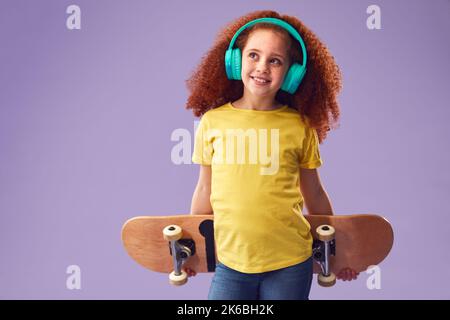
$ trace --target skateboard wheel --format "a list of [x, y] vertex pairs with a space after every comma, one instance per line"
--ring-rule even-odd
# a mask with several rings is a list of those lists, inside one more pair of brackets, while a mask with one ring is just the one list
[[186, 272], [183, 270], [182, 270], [180, 275], [176, 275], [175, 272], [176, 271], [171, 272], [169, 276], [169, 280], [170, 284], [177, 286], [179, 286], [184, 285], [187, 281], [188, 277]]
[[318, 284], [323, 287], [329, 287], [333, 286], [336, 282], [336, 277], [334, 273], [330, 273], [329, 277], [322, 274], [319, 274], [318, 277]]
[[335, 230], [332, 226], [328, 225], [320, 225], [316, 230], [318, 237], [319, 240], [324, 241], [330, 241], [334, 239], [335, 235]]
[[182, 228], [176, 225], [169, 225], [163, 229], [163, 233], [164, 239], [168, 240], [169, 241], [174, 241], [178, 240], [182, 238]]

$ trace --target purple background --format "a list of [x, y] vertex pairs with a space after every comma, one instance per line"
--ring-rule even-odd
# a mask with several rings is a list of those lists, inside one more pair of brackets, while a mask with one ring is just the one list
[[[448, 137], [450, 53], [450, 2], [441, 0], [427, 1], [183, 1], [1, 1], [0, 10], [0, 299], [206, 299], [212, 274], [200, 274], [181, 289], [167, 285], [167, 275], [147, 271], [130, 259], [122, 246], [120, 236], [121, 225], [129, 218], [138, 215], [164, 215], [188, 213], [198, 174], [198, 165], [174, 165], [171, 160], [171, 150], [177, 143], [169, 138], [176, 128], [185, 128], [193, 134], [194, 118], [191, 112], [184, 109], [187, 93], [185, 81], [224, 25], [237, 17], [254, 10], [269, 9], [299, 17], [326, 43], [343, 72], [344, 86], [340, 99], [342, 116], [339, 129], [332, 131], [320, 150], [324, 161], [320, 173], [336, 214], [377, 213], [386, 216], [395, 227], [395, 244], [390, 256], [381, 265], [381, 290], [367, 290], [367, 274], [362, 273], [356, 282], [341, 282], [328, 290], [313, 284], [311, 299], [409, 299], [450, 298], [450, 278], [443, 273], [450, 261], [448, 242], [450, 216], [448, 208], [450, 181]], [[81, 6], [82, 30], [67, 30], [66, 9], [71, 3]], [[382, 30], [368, 30], [366, 9], [371, 3], [381, 6]], [[81, 267], [82, 290], [68, 290], [66, 268], [73, 263]]]

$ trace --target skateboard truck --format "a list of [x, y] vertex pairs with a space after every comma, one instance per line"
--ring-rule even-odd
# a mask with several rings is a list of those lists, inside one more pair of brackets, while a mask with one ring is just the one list
[[336, 277], [334, 273], [330, 271], [330, 259], [331, 255], [335, 256], [335, 230], [332, 226], [328, 225], [320, 225], [316, 230], [318, 240], [314, 240], [313, 245], [313, 259], [320, 265], [321, 271], [318, 276], [318, 284], [324, 287], [329, 287], [333, 286], [336, 282]]
[[181, 269], [182, 267], [189, 257], [195, 254], [195, 245], [194, 241], [187, 239], [181, 239], [183, 234], [180, 226], [174, 225], [169, 225], [163, 229], [163, 234], [164, 238], [170, 242], [170, 252], [173, 259], [174, 271], [171, 272], [169, 276], [169, 282], [173, 285], [179, 286], [185, 284], [188, 278], [186, 272]]

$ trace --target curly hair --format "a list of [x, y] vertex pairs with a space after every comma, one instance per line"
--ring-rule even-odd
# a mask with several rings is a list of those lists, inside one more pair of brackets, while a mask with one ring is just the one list
[[[199, 64], [186, 81], [187, 87], [190, 92], [186, 105], [186, 109], [192, 109], [195, 116], [199, 117], [210, 109], [216, 108], [228, 102], [237, 100], [243, 96], [243, 81], [229, 80], [226, 75], [224, 57], [232, 38], [239, 28], [248, 22], [258, 18], [269, 17], [281, 19], [287, 22], [297, 30], [304, 41], [307, 52], [307, 71], [297, 91], [293, 94], [278, 90], [275, 99], [279, 102], [297, 110], [302, 118], [307, 117], [310, 126], [317, 131], [320, 144], [324, 141], [331, 127], [337, 124], [340, 114], [337, 96], [342, 87], [342, 77], [338, 66], [327, 48], [311, 30], [295, 17], [279, 14], [274, 11], [264, 10], [250, 13], [235, 20], [220, 30], [213, 46], [202, 58]], [[291, 64], [295, 62], [301, 63], [302, 59], [301, 48], [298, 42], [284, 29], [276, 25], [265, 23], [258, 23], [244, 30], [239, 36], [235, 44], [242, 51], [251, 32], [258, 29], [269, 29], [279, 34], [283, 34], [285, 38], [290, 40], [288, 52]]]

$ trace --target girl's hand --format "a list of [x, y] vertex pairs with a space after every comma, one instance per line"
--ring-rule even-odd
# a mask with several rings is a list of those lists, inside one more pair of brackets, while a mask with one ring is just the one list
[[191, 277], [196, 275], [197, 273], [193, 270], [189, 268], [185, 268], [184, 271], [187, 273], [188, 277]]
[[341, 270], [337, 276], [337, 279], [340, 279], [344, 281], [349, 281], [357, 279], [357, 276], [360, 274], [350, 268], [345, 268]]

